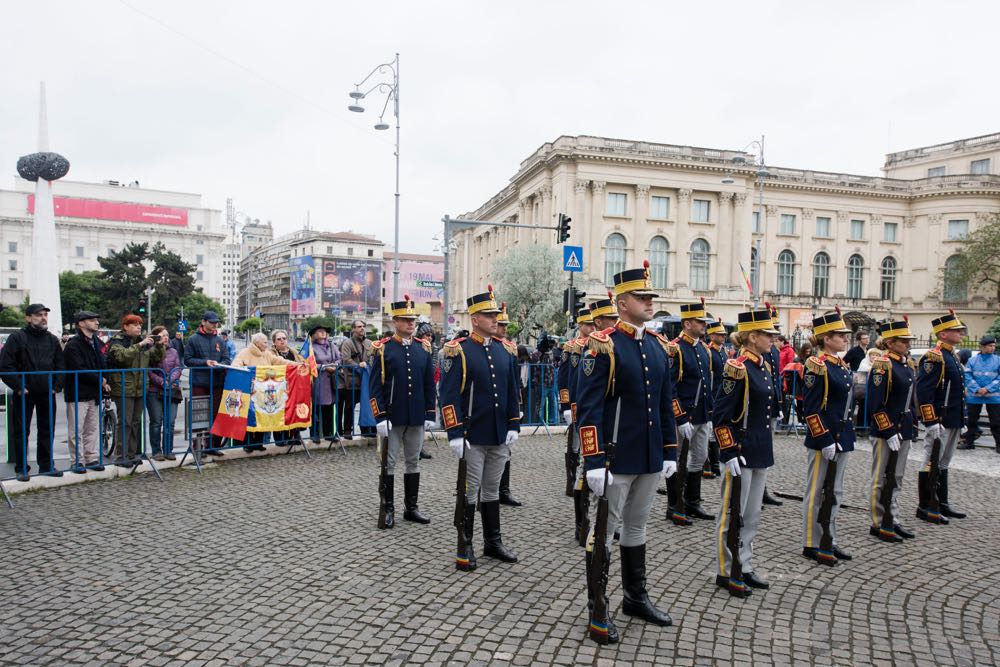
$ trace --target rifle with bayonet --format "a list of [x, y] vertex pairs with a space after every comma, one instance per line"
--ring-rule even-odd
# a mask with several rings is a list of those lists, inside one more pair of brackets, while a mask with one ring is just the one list
[[609, 473], [618, 437], [621, 408], [621, 397], [617, 401], [612, 442], [606, 444], [604, 467], [604, 488], [599, 500], [593, 538], [591, 545], [591, 557], [587, 574], [589, 587], [593, 594], [593, 602], [590, 612], [589, 637], [600, 645], [609, 644], [608, 629], [608, 602], [606, 594], [606, 562], [609, 556], [607, 545], [608, 503], [607, 496]]
[[838, 466], [837, 455], [841, 450], [839, 441], [843, 430], [847, 425], [850, 418], [852, 403], [852, 393], [848, 391], [845, 409], [838, 431], [834, 434], [835, 452], [833, 459], [828, 461], [823, 486], [823, 498], [819, 512], [818, 521], [823, 531], [817, 554], [818, 562], [828, 565], [836, 565], [838, 561], [833, 552], [833, 535], [831, 527], [833, 508], [836, 503], [835, 494], [835, 482]]
[[468, 407], [465, 416], [463, 427], [463, 448], [462, 455], [459, 461], [456, 485], [456, 505], [454, 519], [454, 524], [457, 530], [457, 542], [456, 569], [463, 571], [469, 571], [474, 570], [476, 566], [471, 557], [471, 536], [467, 539], [465, 532], [465, 517], [467, 505], [467, 469], [466, 452], [469, 445], [468, 436], [473, 404], [474, 384], [470, 384]]
[[[935, 523], [941, 523], [942, 516], [940, 509], [939, 488], [940, 456], [942, 445], [941, 439], [938, 437], [933, 440], [931, 454], [929, 462], [928, 485], [928, 518]], [[944, 418], [944, 414], [947, 409], [951, 390], [951, 381], [949, 380], [946, 385], [945, 394], [940, 423]]]
[[[389, 443], [388, 433], [385, 438], [379, 438], [380, 454], [379, 458], [380, 464], [379, 493], [380, 505], [377, 526], [380, 529], [392, 528], [394, 524], [394, 519], [387, 518], [387, 510], [388, 506], [392, 501], [387, 496], [388, 477], [387, 468], [387, 463]], [[395, 378], [393, 378], [390, 388], [390, 394], [387, 412], [391, 414], [391, 408], [393, 403]], [[386, 422], [387, 428], [390, 426], [389, 421], [389, 415], [387, 415]]]

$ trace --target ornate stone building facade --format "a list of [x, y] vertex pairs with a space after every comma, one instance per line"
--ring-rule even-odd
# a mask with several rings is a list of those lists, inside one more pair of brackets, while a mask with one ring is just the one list
[[[662, 295], [655, 304], [659, 313], [678, 313], [677, 305], [704, 296], [712, 312], [732, 322], [749, 298], [745, 274], [761, 297], [778, 307], [786, 327], [807, 326], [812, 313], [840, 304], [842, 309], [875, 319], [908, 313], [917, 332], [929, 333], [931, 319], [948, 307], [955, 307], [975, 335], [984, 332], [998, 312], [996, 300], [969, 287], [941, 280], [965, 235], [1000, 212], [1000, 134], [887, 155], [883, 178], [766, 166], [762, 216], [755, 157], [743, 152], [584, 136], [563, 136], [540, 147], [522, 163], [508, 186], [476, 210], [460, 217], [552, 227], [561, 212], [573, 217], [570, 244], [584, 247], [584, 269], [576, 284], [591, 296], [604, 293], [613, 273], [650, 259], [653, 282]], [[463, 311], [464, 297], [491, 280], [494, 263], [508, 250], [529, 243], [555, 244], [555, 231], [482, 225], [453, 232], [450, 278], [450, 312]]]

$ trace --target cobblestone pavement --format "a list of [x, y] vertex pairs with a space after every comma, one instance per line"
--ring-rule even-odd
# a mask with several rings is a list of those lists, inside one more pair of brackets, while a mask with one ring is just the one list
[[[618, 553], [614, 551], [609, 592], [623, 641], [602, 649], [584, 638], [586, 622], [582, 551], [572, 542], [572, 500], [562, 495], [562, 438], [522, 438], [515, 451], [513, 487], [526, 506], [502, 509], [505, 540], [521, 557], [516, 566], [482, 558], [477, 573], [458, 573], [452, 563], [455, 533], [451, 525], [455, 464], [444, 446], [430, 448], [436, 458], [424, 462], [422, 509], [434, 518], [430, 527], [401, 522], [393, 531], [376, 531], [377, 489], [373, 449], [318, 454], [313, 463], [298, 455], [232, 461], [197, 472], [169, 469], [162, 484], [149, 474], [19, 495], [15, 511], [0, 510], [0, 534], [8, 558], [0, 585], [0, 663], [14, 665], [287, 665], [384, 663], [443, 664], [649, 664], [988, 665], [1000, 661], [1000, 517], [994, 478], [957, 468], [952, 474], [952, 502], [972, 515], [943, 528], [913, 520], [916, 464], [911, 462], [902, 503], [917, 540], [886, 546], [868, 535], [863, 489], [870, 454], [859, 451], [849, 462], [846, 503], [840, 519], [841, 544], [856, 560], [830, 569], [800, 556], [800, 504], [766, 508], [756, 546], [757, 572], [771, 579], [772, 589], [740, 602], [714, 587], [713, 536], [709, 521], [690, 528], [667, 527], [664, 497], [658, 495], [649, 532], [649, 589], [653, 600], [673, 614], [675, 626], [658, 628], [622, 616]], [[770, 488], [800, 494], [805, 462], [801, 445], [789, 437], [781, 441]], [[704, 481], [709, 507], [718, 507], [718, 481]]]

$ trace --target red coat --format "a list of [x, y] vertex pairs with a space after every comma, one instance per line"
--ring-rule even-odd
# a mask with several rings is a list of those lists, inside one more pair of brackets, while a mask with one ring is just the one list
[[786, 366], [794, 360], [796, 356], [796, 354], [791, 344], [787, 342], [779, 349], [779, 373], [783, 372]]

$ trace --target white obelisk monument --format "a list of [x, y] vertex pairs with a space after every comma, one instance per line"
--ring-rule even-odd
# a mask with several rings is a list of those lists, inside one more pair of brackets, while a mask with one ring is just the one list
[[[50, 309], [47, 328], [54, 334], [59, 337], [63, 332], [59, 282], [59, 259], [55, 227], [52, 182], [43, 178], [37, 178], [36, 183], [30, 277], [28, 288], [31, 303], [41, 303]], [[38, 152], [49, 152], [45, 82], [40, 83], [40, 95], [38, 141]]]

